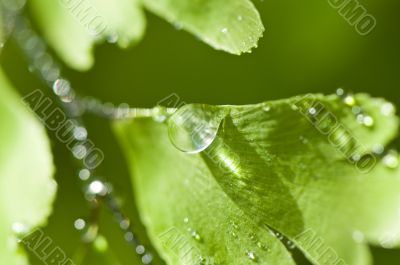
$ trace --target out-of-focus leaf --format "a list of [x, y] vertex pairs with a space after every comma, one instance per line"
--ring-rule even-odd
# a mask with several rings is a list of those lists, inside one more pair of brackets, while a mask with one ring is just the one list
[[14, 265], [25, 264], [26, 258], [18, 247], [16, 233], [24, 233], [29, 232], [31, 228], [43, 224], [51, 211], [51, 205], [55, 195], [56, 185], [52, 177], [54, 171], [49, 143], [44, 129], [11, 88], [2, 71], [0, 71], [0, 140], [1, 144], [0, 155], [0, 264]]
[[87, 70], [92, 66], [94, 61], [92, 51], [95, 44], [105, 39], [111, 42], [115, 42], [121, 47], [125, 48], [141, 39], [145, 29], [145, 19], [138, 0], [118, 0], [111, 2], [104, 0], [71, 1], [63, 0], [59, 1], [49, 0], [32, 0], [30, 2], [32, 13], [49, 44], [53, 47], [62, 59], [70, 66], [80, 70]]
[[257, 46], [258, 41], [262, 36], [264, 29], [259, 13], [250, 0], [195, 0], [191, 1], [183, 0], [144, 0], [143, 2], [148, 9], [172, 23], [178, 28], [182, 28], [194, 34], [213, 47], [222, 50], [235, 54], [240, 54], [244, 52], [250, 52], [252, 48]]
[[[230, 219], [237, 221], [237, 217], [227, 213], [232, 202], [244, 213], [243, 218], [250, 218], [252, 226], [240, 223], [239, 230], [254, 231], [259, 237], [267, 235], [267, 229], [259, 230], [267, 226], [273, 228], [294, 242], [314, 264], [335, 264], [364, 265], [372, 263], [367, 243], [389, 247], [398, 245], [400, 238], [399, 212], [400, 206], [400, 176], [397, 153], [382, 158], [371, 154], [378, 152], [397, 136], [398, 120], [390, 103], [361, 94], [343, 99], [336, 96], [325, 96], [317, 95], [246, 106], [226, 106], [188, 105], [179, 110], [169, 120], [169, 134], [173, 136], [175, 145], [188, 146], [186, 141], [194, 140], [197, 144], [210, 136], [216, 119], [221, 121], [215, 141], [200, 154], [192, 155], [175, 150], [167, 137], [167, 126], [149, 121], [122, 122], [116, 125], [130, 164], [143, 220], [153, 235], [153, 240], [160, 246], [160, 239], [155, 236], [168, 227], [184, 227], [181, 219], [187, 216], [194, 221], [187, 226], [205, 234], [203, 242], [197, 244], [204, 249], [212, 248], [215, 253], [228, 248], [227, 244], [236, 242], [235, 238], [210, 237], [208, 228], [224, 235]], [[189, 130], [186, 138], [184, 134], [173, 134], [176, 128], [170, 126], [178, 121], [185, 121], [179, 125]], [[232, 253], [244, 253], [241, 249], [219, 257], [222, 264], [229, 264]], [[245, 249], [256, 249], [256, 247], [242, 242], [241, 247]], [[280, 246], [279, 241], [268, 241], [269, 246]], [[163, 249], [173, 265], [171, 253]], [[216, 180], [219, 186], [206, 186]], [[267, 257], [260, 257], [261, 262], [267, 261]], [[275, 248], [268, 258], [275, 256]], [[371, 163], [362, 164], [369, 158]], [[184, 114], [181, 119], [175, 116]]]

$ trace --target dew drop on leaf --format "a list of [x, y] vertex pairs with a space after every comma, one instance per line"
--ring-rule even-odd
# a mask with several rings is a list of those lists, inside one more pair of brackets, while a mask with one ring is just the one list
[[336, 95], [339, 96], [343, 96], [344, 94], [344, 90], [342, 88], [338, 88], [336, 91]]
[[142, 245], [138, 245], [136, 248], [136, 253], [140, 255], [144, 254], [145, 252], [145, 247]]
[[87, 169], [81, 169], [79, 172], [79, 178], [84, 181], [89, 179], [91, 175], [91, 172]]
[[195, 240], [200, 242], [202, 239], [200, 235], [197, 231], [193, 231], [191, 235], [192, 235], [192, 236]]
[[264, 104], [263, 107], [264, 112], [269, 112], [271, 110], [271, 106], [268, 104]]
[[79, 218], [80, 219], [75, 220], [74, 225], [75, 229], [78, 230], [83, 230], [85, 228], [86, 224], [86, 223], [83, 219]]
[[19, 222], [14, 222], [12, 225], [12, 231], [13, 231], [15, 235], [19, 236], [24, 234], [28, 232], [29, 228], [23, 223]]
[[383, 158], [383, 162], [386, 167], [393, 169], [397, 168], [399, 165], [399, 160], [397, 151], [391, 150]]
[[347, 95], [344, 99], [344, 103], [349, 106], [354, 106], [356, 103], [356, 101], [353, 95], [351, 94]]
[[150, 254], [145, 254], [142, 258], [142, 263], [145, 264], [150, 264], [152, 262], [153, 258], [154, 257]]
[[375, 154], [380, 155], [384, 152], [385, 149], [383, 145], [381, 144], [375, 144], [372, 148], [372, 150]]
[[254, 252], [252, 251], [247, 251], [246, 254], [249, 259], [253, 261], [256, 261], [257, 259], [257, 258]]
[[207, 148], [215, 139], [221, 122], [223, 117], [223, 112], [204, 105], [185, 105], [174, 113], [168, 120], [168, 131], [170, 140], [175, 147], [179, 150], [188, 153], [193, 154], [201, 152]]
[[394, 114], [395, 110], [395, 108], [393, 104], [388, 102], [384, 104], [383, 104], [381, 108], [381, 113], [385, 116], [389, 116]]

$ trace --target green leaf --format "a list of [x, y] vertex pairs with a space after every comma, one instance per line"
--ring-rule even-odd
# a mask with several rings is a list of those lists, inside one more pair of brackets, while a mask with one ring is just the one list
[[[144, 222], [147, 226], [156, 244], [161, 248], [161, 239], [156, 235], [169, 227], [177, 227], [183, 231], [182, 217], [188, 216], [192, 222], [189, 226], [204, 234], [204, 242], [196, 244], [209, 255], [217, 255], [221, 264], [230, 264], [248, 249], [257, 250], [257, 254], [264, 253], [248, 242], [244, 235], [236, 251], [223, 252], [238, 241], [231, 237], [226, 237], [230, 220], [242, 220], [237, 230], [256, 233], [272, 249], [268, 256], [259, 256], [262, 264], [282, 264], [281, 242], [269, 238], [268, 227], [278, 231], [294, 242], [314, 264], [335, 264], [364, 265], [372, 263], [367, 243], [389, 247], [400, 245], [400, 226], [398, 222], [400, 205], [400, 175], [397, 154], [387, 155], [384, 159], [371, 153], [387, 146], [396, 137], [398, 129], [398, 119], [395, 115], [393, 105], [381, 99], [377, 99], [361, 94], [343, 99], [336, 96], [313, 95], [246, 106], [228, 106], [186, 105], [169, 119], [169, 132], [176, 147], [188, 147], [187, 140], [192, 139], [194, 147], [202, 147], [214, 129], [218, 129], [216, 138], [201, 154], [188, 154], [178, 151], [168, 139], [167, 125], [145, 120], [118, 123], [116, 127], [131, 166], [137, 198]], [[170, 264], [176, 263], [170, 251], [162, 249]], [[175, 116], [184, 114], [183, 119]]]
[[250, 52], [252, 48], [257, 46], [257, 42], [262, 36], [264, 29], [259, 13], [250, 0], [193, 0], [189, 1], [185, 0], [144, 0], [143, 2], [148, 9], [172, 23], [194, 34], [214, 48], [235, 54], [240, 54], [244, 52]]
[[51, 212], [51, 205], [55, 196], [56, 184], [51, 177], [54, 171], [49, 143], [44, 129], [13, 90], [0, 69], [0, 118], [1, 122], [0, 133], [1, 146], [0, 153], [0, 264], [14, 265], [19, 264], [25, 264], [26, 260], [17, 243], [17, 232], [25, 233], [44, 222]]
[[40, 28], [48, 42], [68, 65], [79, 70], [87, 70], [93, 65], [94, 59], [92, 53], [94, 45], [106, 39], [110, 42], [116, 42], [120, 47], [125, 48], [141, 39], [144, 33], [145, 27], [145, 19], [138, 0], [116, 0], [111, 4], [106, 0], [89, 0], [91, 1], [65, 0], [58, 1], [50, 0], [32, 0], [30, 3], [33, 14]]
[[179, 151], [170, 144], [166, 126], [149, 120], [139, 120], [132, 122], [124, 122], [117, 124], [116, 128], [126, 152], [131, 169], [141, 218], [148, 230], [150, 238], [162, 257], [170, 264], [199, 264], [201, 257], [205, 260], [203, 264], [215, 264], [210, 263], [213, 259], [216, 264], [246, 264], [251, 263], [251, 254], [257, 260], [264, 260], [271, 264], [295, 264], [281, 242], [257, 224], [231, 201], [221, 189], [216, 181], [212, 179], [209, 171], [198, 155], [190, 156]]

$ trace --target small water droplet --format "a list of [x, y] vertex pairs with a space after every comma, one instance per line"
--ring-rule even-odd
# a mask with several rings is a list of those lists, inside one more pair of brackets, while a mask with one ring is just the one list
[[336, 95], [340, 97], [344, 95], [344, 90], [342, 88], [338, 88], [336, 91]]
[[11, 228], [12, 230], [15, 235], [20, 236], [28, 232], [29, 229], [28, 226], [23, 223], [19, 222], [13, 222]]
[[311, 107], [308, 111], [309, 114], [313, 116], [317, 114], [317, 110], [313, 107]]
[[87, 151], [87, 150], [85, 146], [80, 144], [75, 145], [72, 149], [72, 152], [74, 156], [76, 159], [80, 159], [80, 160], [86, 157]]
[[67, 80], [61, 79], [57, 79], [53, 84], [53, 90], [56, 95], [59, 96], [62, 101], [67, 103], [72, 102], [75, 97], [75, 95], [71, 88], [70, 84]]
[[200, 235], [197, 231], [192, 231], [192, 234], [191, 234], [193, 238], [197, 241], [201, 241], [202, 239]]
[[124, 230], [127, 230], [130, 226], [130, 221], [127, 219], [125, 219], [121, 221], [120, 224], [120, 228]]
[[364, 117], [363, 115], [362, 124], [367, 127], [372, 127], [374, 124], [374, 120], [371, 116], [365, 115]]
[[226, 28], [222, 28], [221, 31], [221, 32], [225, 34], [228, 33], [228, 28], [224, 27]]
[[346, 105], [350, 106], [354, 106], [356, 103], [356, 101], [353, 95], [351, 94], [350, 94], [346, 96], [343, 100]]
[[264, 112], [269, 112], [271, 110], [271, 106], [268, 104], [264, 104], [263, 107]]
[[74, 226], [76, 230], [82, 230], [86, 227], [86, 223], [85, 220], [84, 220], [80, 218], [76, 220], [75, 219]]
[[150, 254], [145, 254], [142, 258], [142, 263], [146, 265], [146, 264], [150, 264], [152, 262], [153, 258], [154, 257]]
[[249, 259], [253, 261], [256, 261], [257, 259], [257, 258], [254, 252], [252, 251], [246, 251], [246, 254]]
[[189, 218], [187, 217], [185, 217], [183, 221], [184, 221], [185, 224], [188, 224], [189, 222]]
[[394, 114], [395, 112], [395, 108], [393, 104], [388, 102], [386, 103], [384, 103], [381, 107], [381, 113], [385, 116], [389, 116]]
[[274, 234], [277, 239], [282, 240], [285, 238], [278, 232], [274, 232], [276, 233]]
[[381, 144], [376, 144], [372, 147], [372, 151], [376, 154], [379, 155], [383, 153], [384, 151], [385, 150], [383, 145]]
[[74, 138], [79, 141], [83, 141], [87, 139], [87, 135], [88, 135], [86, 128], [79, 126], [77, 127], [75, 127], [73, 131]]
[[361, 157], [361, 154], [355, 153], [357, 154], [353, 154], [351, 157], [352, 160], [356, 162], [359, 161], [360, 161]]
[[145, 252], [145, 247], [142, 245], [140, 245], [136, 247], [136, 253], [140, 255], [144, 254]]
[[89, 184], [88, 191], [91, 194], [96, 195], [105, 196], [108, 192], [107, 186], [102, 182], [98, 180], [95, 180]]
[[155, 122], [160, 122], [160, 123], [164, 122], [167, 118], [167, 111], [165, 107], [158, 106], [154, 108], [153, 107], [152, 114], [153, 120], [157, 121]]
[[396, 169], [399, 165], [399, 161], [398, 152], [394, 150], [390, 150], [383, 158], [383, 162], [385, 166], [392, 169]]
[[91, 174], [89, 170], [87, 169], [81, 169], [79, 172], [79, 177], [81, 180], [85, 180], [84, 181], [89, 179]]
[[202, 105], [185, 105], [176, 111], [168, 120], [168, 129], [170, 141], [179, 150], [188, 153], [193, 154], [201, 152], [211, 145], [215, 139], [223, 116], [221, 111], [214, 107]]
[[292, 241], [288, 240], [286, 244], [289, 249], [295, 249], [296, 247], [294, 243]]
[[126, 232], [124, 235], [124, 239], [129, 242], [133, 241], [134, 237], [133, 233], [131, 232]]
[[243, 18], [240, 14], [238, 17], [237, 15], [237, 20], [240, 21], [244, 20], [243, 19]]

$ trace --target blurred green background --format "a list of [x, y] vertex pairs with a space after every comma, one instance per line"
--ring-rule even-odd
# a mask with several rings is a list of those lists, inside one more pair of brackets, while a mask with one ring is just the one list
[[[197, 102], [215, 104], [247, 104], [307, 93], [334, 93], [339, 86], [348, 91], [364, 92], [391, 100], [399, 109], [400, 105], [400, 0], [384, 0], [380, 1], [364, 0], [360, 1], [377, 20], [377, 27], [367, 36], [360, 36], [329, 4], [327, 0], [316, 0], [298, 1], [294, 0], [278, 1], [265, 0], [254, 2], [261, 14], [266, 30], [257, 48], [250, 54], [235, 56], [214, 50], [186, 32], [177, 30], [170, 24], [147, 12], [148, 23], [146, 36], [138, 45], [128, 50], [121, 50], [109, 44], [98, 46], [95, 53], [96, 64], [90, 71], [82, 73], [64, 67], [64, 74], [79, 93], [117, 104], [125, 102], [134, 107], [151, 107], [171, 93], [177, 93], [186, 103]], [[82, 264], [136, 264], [131, 262], [136, 258], [133, 252], [123, 241], [123, 236], [112, 223], [111, 217], [107, 210], [100, 214], [104, 229], [99, 230], [107, 237], [111, 251], [101, 253], [79, 242], [79, 234], [73, 228], [73, 221], [77, 218], [86, 216], [89, 211], [82, 194], [76, 168], [66, 149], [54, 139], [54, 135], [49, 133], [52, 138], [57, 174], [60, 189], [54, 212], [45, 231], [72, 257], [82, 257]], [[107, 155], [98, 173], [112, 183], [115, 191], [141, 237], [147, 243], [144, 231], [137, 219], [128, 172], [123, 156], [111, 132], [108, 121], [90, 115], [86, 118], [90, 137]], [[14, 42], [9, 42], [3, 51], [1, 63], [9, 77], [22, 95], [38, 88], [46, 90], [45, 86], [29, 71], [27, 62]], [[400, 251], [375, 249], [374, 255], [376, 265], [395, 265], [400, 261]], [[41, 264], [35, 257], [31, 257], [34, 264]]]

